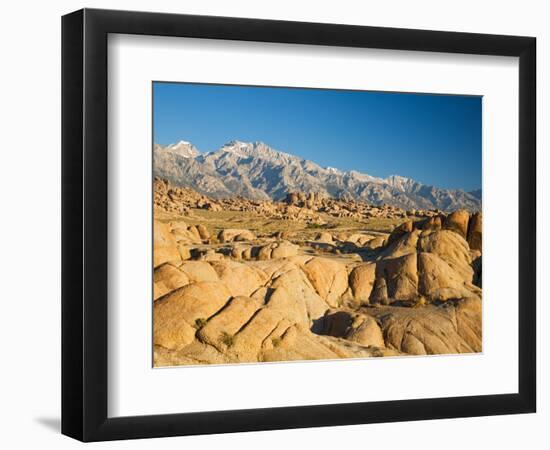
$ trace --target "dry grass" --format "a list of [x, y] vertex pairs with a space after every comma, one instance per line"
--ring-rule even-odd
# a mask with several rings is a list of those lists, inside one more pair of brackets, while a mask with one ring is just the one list
[[388, 233], [392, 231], [394, 227], [409, 219], [372, 218], [361, 220], [349, 218], [337, 218], [324, 213], [318, 214], [327, 224], [320, 226], [313, 226], [300, 221], [283, 220], [264, 217], [252, 212], [224, 211], [217, 212], [199, 209], [192, 209], [192, 216], [183, 216], [159, 211], [155, 211], [155, 217], [159, 220], [167, 222], [183, 220], [189, 225], [203, 224], [216, 233], [223, 229], [232, 228], [241, 228], [251, 230], [260, 236], [273, 234], [278, 231], [294, 232], [305, 238], [316, 235], [319, 231], [340, 232], [347, 231], [356, 232], [360, 231], [367, 232], [379, 232]]
[[234, 345], [235, 340], [234, 336], [224, 331], [221, 335], [220, 337], [220, 341], [225, 345], [228, 347], [230, 347]]

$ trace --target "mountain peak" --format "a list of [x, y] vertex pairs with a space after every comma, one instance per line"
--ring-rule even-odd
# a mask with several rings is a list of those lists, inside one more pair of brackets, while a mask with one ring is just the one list
[[261, 141], [247, 142], [237, 140], [233, 140], [224, 144], [219, 150], [219, 152], [227, 153], [228, 152], [237, 156], [247, 157], [255, 157], [263, 160], [267, 160], [279, 165], [287, 163], [292, 160], [300, 161], [300, 158], [275, 149], [271, 147], [267, 144]]
[[243, 149], [268, 149], [276, 151], [262, 141], [247, 142], [238, 140], [232, 140], [225, 143], [221, 148], [224, 149], [242, 148]]
[[407, 190], [415, 186], [420, 184], [416, 180], [406, 177], [398, 175], [391, 175], [384, 179], [383, 181], [393, 187], [399, 188], [400, 189]]
[[186, 158], [194, 158], [200, 154], [197, 148], [188, 141], [180, 140], [178, 143], [170, 144], [162, 149], [166, 151], [180, 156]]
[[394, 174], [393, 175], [389, 175], [386, 179], [386, 181], [390, 182], [391, 181], [405, 182], [410, 181], [415, 181], [410, 178]]
[[244, 141], [234, 140], [230, 140], [223, 145], [222, 148], [231, 147], [241, 147], [250, 145], [250, 143], [242, 142]]
[[254, 199], [268, 199], [279, 200], [285, 198], [289, 192], [317, 192], [330, 197], [337, 198], [346, 195], [357, 200], [376, 205], [386, 204], [407, 209], [439, 209], [447, 211], [463, 208], [473, 211], [481, 209], [481, 192], [468, 193], [458, 190], [439, 189], [432, 186], [427, 186], [412, 179], [398, 175], [391, 175], [384, 179], [353, 170], [342, 171], [333, 167], [324, 168], [313, 162], [300, 157], [279, 151], [260, 141], [250, 142], [231, 140], [216, 151], [200, 154], [194, 146], [185, 140], [165, 147], [154, 145], [154, 165], [155, 175], [165, 178], [179, 185], [191, 187], [202, 193], [220, 198], [238, 195]]

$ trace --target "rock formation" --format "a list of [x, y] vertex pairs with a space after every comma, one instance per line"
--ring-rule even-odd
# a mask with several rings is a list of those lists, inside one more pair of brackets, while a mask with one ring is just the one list
[[[402, 222], [389, 234], [365, 230], [329, 229], [317, 232], [313, 226], [309, 239], [289, 232], [265, 233], [239, 227], [221, 229], [213, 222], [201, 221], [198, 211], [217, 212], [203, 205], [218, 205], [223, 212], [241, 208], [239, 212], [253, 213], [269, 222], [305, 210], [315, 214], [331, 214], [342, 210], [359, 214], [368, 224], [367, 205], [347, 200], [336, 200], [314, 194], [291, 193], [280, 204], [242, 199], [214, 200], [188, 189], [174, 187], [162, 180], [155, 180], [155, 206], [159, 216], [169, 218], [154, 221], [153, 300], [154, 362], [156, 366], [321, 359], [356, 358], [395, 355], [412, 355], [481, 352], [481, 271], [482, 215], [461, 210], [448, 214], [404, 213]], [[394, 214], [400, 210], [387, 208]]]

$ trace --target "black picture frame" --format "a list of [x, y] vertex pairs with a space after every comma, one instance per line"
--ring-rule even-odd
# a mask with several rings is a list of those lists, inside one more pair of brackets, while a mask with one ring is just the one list
[[[83, 441], [92, 441], [342, 425], [536, 412], [536, 75], [536, 38], [530, 37], [462, 33], [234, 18], [84, 9], [62, 17], [62, 433]], [[108, 252], [107, 205], [107, 36], [111, 33], [248, 41], [489, 55], [519, 56], [519, 292], [509, 292], [519, 298], [519, 392], [505, 394], [306, 406], [108, 418], [107, 413], [108, 387], [107, 328], [107, 256]]]

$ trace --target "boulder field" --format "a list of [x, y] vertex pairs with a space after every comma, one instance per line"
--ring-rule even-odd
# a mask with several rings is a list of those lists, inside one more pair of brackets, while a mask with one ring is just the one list
[[[193, 256], [187, 246], [207, 241], [211, 235], [206, 227], [154, 221], [153, 328], [155, 366], [328, 359], [480, 352], [482, 344], [481, 235], [481, 215], [458, 211], [445, 217], [434, 216], [418, 222], [404, 222], [386, 238], [372, 237], [378, 240], [368, 259], [360, 261], [302, 253], [298, 245], [283, 239], [275, 239], [267, 244], [256, 242], [254, 233], [241, 229], [226, 229], [218, 234], [217, 241], [233, 245], [228, 253], [214, 253], [215, 257]], [[330, 243], [334, 237], [329, 232], [318, 236], [320, 242]]]

